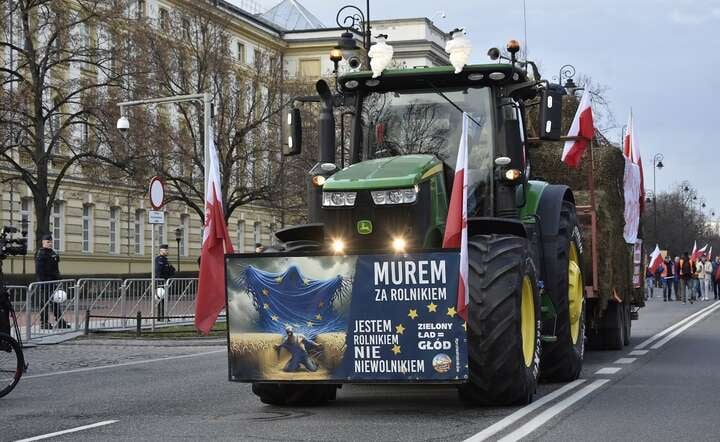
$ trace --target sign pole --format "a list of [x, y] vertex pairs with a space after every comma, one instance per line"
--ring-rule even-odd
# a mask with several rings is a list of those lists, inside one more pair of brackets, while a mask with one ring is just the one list
[[150, 295], [151, 307], [151, 314], [152, 318], [151, 323], [151, 331], [154, 331], [155, 325], [155, 295], [156, 291], [155, 284], [155, 264], [154, 266], [155, 258], [155, 224], [151, 224], [151, 291]]

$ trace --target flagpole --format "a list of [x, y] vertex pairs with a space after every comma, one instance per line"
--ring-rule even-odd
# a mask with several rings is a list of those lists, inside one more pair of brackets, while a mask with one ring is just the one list
[[591, 235], [592, 239], [591, 243], [592, 265], [592, 272], [593, 282], [592, 287], [595, 294], [598, 290], [598, 266], [597, 243], [597, 219], [594, 175], [593, 144], [593, 139], [590, 139], [588, 150], [588, 160], [589, 164], [588, 181], [588, 186], [590, 195]]

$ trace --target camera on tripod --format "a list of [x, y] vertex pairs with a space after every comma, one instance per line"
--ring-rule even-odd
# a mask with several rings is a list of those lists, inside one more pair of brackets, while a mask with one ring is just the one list
[[20, 234], [22, 236], [18, 236], [19, 231], [16, 227], [5, 225], [0, 233], [0, 261], [10, 256], [26, 255], [28, 247], [27, 240], [27, 231], [23, 230]]

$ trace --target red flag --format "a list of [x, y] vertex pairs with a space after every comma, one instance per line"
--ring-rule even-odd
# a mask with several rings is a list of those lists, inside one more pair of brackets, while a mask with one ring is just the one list
[[648, 267], [653, 275], [658, 268], [663, 262], [663, 258], [660, 250], [657, 244], [655, 249], [652, 253], [650, 258], [650, 262]]
[[210, 138], [211, 142], [209, 150], [209, 173], [205, 195], [205, 221], [204, 240], [201, 253], [199, 279], [195, 313], [195, 325], [197, 330], [207, 334], [214, 324], [219, 314], [225, 306], [225, 270], [224, 257], [225, 253], [232, 253], [233, 249], [224, 218], [224, 212], [221, 199], [221, 184], [217, 154], [211, 131]]
[[577, 111], [567, 136], [574, 139], [566, 141], [562, 155], [561, 160], [571, 167], [579, 167], [580, 162], [582, 157], [594, 135], [595, 131], [593, 121], [590, 93], [585, 89]]
[[639, 147], [639, 144], [637, 140], [637, 132], [634, 121], [633, 115], [631, 110], [623, 141], [623, 152], [626, 157], [639, 167], [640, 175], [640, 194], [639, 198], [640, 206], [640, 212], [644, 211], [645, 201], [644, 175], [643, 173], [642, 160]]
[[696, 249], [696, 244], [694, 247], [693, 252], [691, 258], [692, 261], [696, 261], [704, 255], [707, 249], [708, 245], [707, 243], [703, 248], [699, 249]]
[[468, 186], [467, 167], [468, 147], [467, 143], [468, 121], [468, 115], [463, 113], [461, 138], [457, 156], [455, 172], [443, 243], [443, 248], [455, 248], [460, 247], [460, 269], [457, 304], [457, 313], [462, 319], [467, 320], [467, 306], [469, 302], [468, 257], [467, 228], [467, 192]]

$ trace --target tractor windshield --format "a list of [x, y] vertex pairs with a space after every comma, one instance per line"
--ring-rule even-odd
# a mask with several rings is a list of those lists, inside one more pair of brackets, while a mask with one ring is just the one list
[[[491, 88], [468, 88], [455, 90], [443, 90], [444, 97], [433, 90], [374, 92], [364, 97], [362, 108], [362, 118], [364, 151], [369, 158], [415, 154], [433, 154], [443, 161], [449, 170], [454, 170], [462, 129], [462, 114], [457, 108], [447, 101], [445, 97], [469, 114], [472, 119], [468, 125], [469, 170], [468, 180], [470, 201], [480, 194], [487, 194], [491, 191], [493, 142]], [[478, 200], [475, 212], [468, 207], [470, 213], [485, 212], [488, 208]]]

